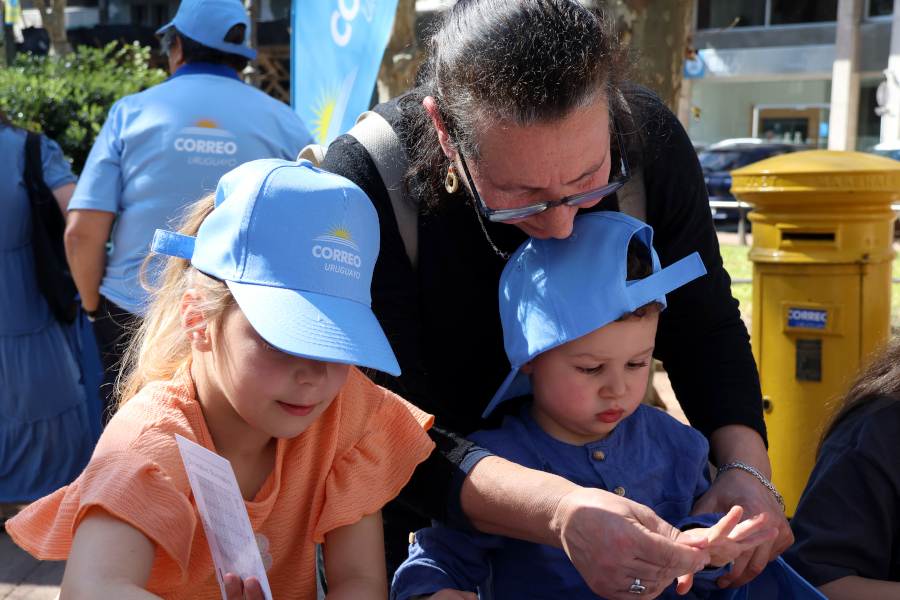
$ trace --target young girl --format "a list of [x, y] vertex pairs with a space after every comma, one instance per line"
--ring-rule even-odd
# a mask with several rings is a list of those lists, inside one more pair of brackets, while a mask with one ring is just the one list
[[[199, 201], [179, 234], [158, 231], [152, 249], [171, 256], [151, 311], [133, 343], [120, 408], [103, 435], [88, 467], [76, 482], [35, 503], [6, 526], [16, 542], [40, 559], [68, 560], [61, 597], [120, 598], [212, 598], [220, 596], [220, 584], [174, 435], [180, 434], [231, 461], [254, 530], [275, 600], [316, 597], [314, 542], [322, 543], [330, 598], [384, 598], [386, 593], [380, 508], [398, 492], [433, 446], [426, 432], [432, 418], [370, 382], [353, 364], [399, 374], [397, 363], [371, 310], [369, 287], [379, 245], [377, 216], [367, 197], [351, 182], [300, 163], [265, 159], [243, 165], [221, 178], [213, 198]], [[230, 574], [223, 583], [229, 598], [240, 598], [240, 582]]]
[[816, 462], [791, 523], [796, 542], [783, 556], [792, 567], [831, 600], [849, 600], [861, 598], [872, 600], [900, 598], [900, 462], [897, 443], [900, 436], [900, 340], [895, 340], [855, 380], [837, 407], [823, 435]]
[[[641, 404], [646, 388], [660, 310], [665, 309], [665, 295], [706, 272], [697, 254], [662, 269], [651, 245], [652, 228], [619, 213], [599, 212], [575, 217], [573, 234], [565, 239], [529, 240], [512, 255], [500, 279], [499, 305], [506, 351], [513, 368], [485, 411], [486, 417], [499, 403], [525, 395], [534, 396], [517, 416], [506, 416], [500, 429], [476, 432], [469, 439], [497, 455], [525, 466], [559, 475], [579, 485], [602, 489], [645, 505], [667, 522], [696, 536], [708, 538], [708, 568], [675, 584], [653, 575], [659, 571], [638, 563], [619, 583], [622, 598], [644, 593], [663, 598], [733, 598], [738, 590], [719, 590], [717, 582], [738, 555], [776, 537], [776, 529], [763, 530], [768, 517], [765, 512], [739, 524], [743, 509], [734, 506], [728, 514], [690, 514], [694, 502], [709, 486], [708, 445], [702, 434], [658, 410]], [[474, 599], [475, 589], [482, 600], [537, 598], [597, 599], [563, 549], [470, 530], [465, 531], [437, 525], [416, 532], [408, 558], [393, 577], [392, 598]], [[616, 544], [614, 533], [596, 544]]]

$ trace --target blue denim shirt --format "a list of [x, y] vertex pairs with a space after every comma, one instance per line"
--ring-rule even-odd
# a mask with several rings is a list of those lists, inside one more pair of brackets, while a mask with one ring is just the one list
[[[709, 527], [722, 518], [719, 514], [689, 515], [693, 503], [710, 485], [707, 440], [696, 430], [682, 424], [662, 411], [643, 405], [618, 425], [607, 438], [582, 446], [571, 445], [557, 440], [545, 433], [531, 417], [530, 404], [525, 406], [517, 417], [507, 417], [500, 429], [476, 432], [469, 439], [497, 455], [524, 466], [556, 474], [584, 487], [593, 487], [614, 492], [653, 509], [656, 514], [677, 528], [694, 526]], [[562, 549], [480, 532], [449, 527], [434, 523], [432, 527], [417, 532], [408, 557], [393, 578], [391, 599], [403, 600], [412, 595], [433, 593], [445, 588], [469, 591], [478, 590], [481, 600], [537, 598], [597, 599]], [[730, 566], [696, 573], [692, 590], [686, 596], [676, 596], [674, 581], [659, 598], [727, 600], [734, 597], [736, 590], [720, 590], [715, 581], [730, 570]]]

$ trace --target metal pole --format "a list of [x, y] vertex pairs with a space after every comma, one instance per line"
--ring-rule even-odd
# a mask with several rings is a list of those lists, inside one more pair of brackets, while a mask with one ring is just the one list
[[746, 210], [742, 204], [739, 204], [739, 217], [738, 228], [739, 246], [746, 246]]

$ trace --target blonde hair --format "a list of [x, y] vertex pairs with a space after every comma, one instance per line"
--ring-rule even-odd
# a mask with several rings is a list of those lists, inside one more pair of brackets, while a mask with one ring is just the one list
[[[121, 374], [117, 382], [118, 407], [132, 398], [146, 385], [154, 381], [167, 381], [189, 362], [191, 349], [189, 337], [181, 322], [182, 299], [186, 291], [193, 289], [197, 292], [202, 320], [190, 324], [190, 329], [205, 327], [215, 329], [225, 311], [235, 301], [225, 282], [200, 272], [186, 259], [170, 257], [165, 261], [158, 287], [154, 288], [147, 282], [147, 272], [155, 255], [151, 254], [144, 262], [141, 277], [143, 285], [155, 295], [147, 315], [134, 333], [123, 358]], [[214, 193], [204, 197], [191, 206], [181, 221], [177, 233], [195, 237], [203, 221], [213, 209], [215, 197]]]

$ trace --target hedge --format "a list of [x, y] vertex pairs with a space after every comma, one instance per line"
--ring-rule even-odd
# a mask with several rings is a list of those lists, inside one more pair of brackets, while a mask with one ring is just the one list
[[116, 41], [102, 48], [79, 46], [75, 53], [62, 56], [42, 56], [20, 53], [12, 66], [0, 69], [0, 105], [15, 124], [47, 135], [59, 143], [76, 174], [80, 174], [92, 145], [113, 103], [121, 97], [141, 91], [163, 81], [167, 75], [163, 70], [149, 68], [150, 49], [135, 44], [122, 46]]

